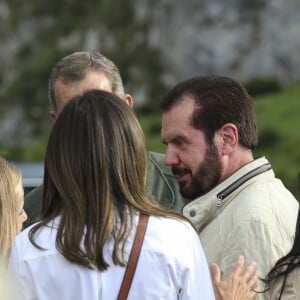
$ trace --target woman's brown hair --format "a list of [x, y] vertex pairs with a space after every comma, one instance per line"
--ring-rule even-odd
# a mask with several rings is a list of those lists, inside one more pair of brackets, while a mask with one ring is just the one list
[[35, 236], [39, 229], [60, 216], [56, 240], [57, 247], [64, 257], [70, 261], [89, 268], [94, 267], [100, 270], [108, 269], [108, 264], [104, 258], [103, 251], [105, 243], [111, 236], [114, 240], [114, 246], [112, 255], [113, 263], [122, 266], [126, 263], [124, 259], [124, 247], [133, 225], [132, 218], [136, 212], [165, 217], [185, 218], [176, 213], [163, 209], [151, 201], [146, 193], [145, 188], [147, 157], [143, 132], [134, 113], [125, 102], [115, 95], [107, 92], [93, 90], [72, 99], [64, 108], [60, 114], [54, 126], [49, 139], [45, 161], [44, 192], [40, 222], [33, 227], [30, 232], [30, 240], [36, 247], [40, 248], [35, 241]]

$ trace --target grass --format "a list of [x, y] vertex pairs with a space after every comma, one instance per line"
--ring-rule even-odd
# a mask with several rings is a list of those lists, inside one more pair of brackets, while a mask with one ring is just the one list
[[280, 93], [272, 95], [268, 95], [255, 99], [255, 106], [257, 114], [257, 121], [260, 134], [259, 145], [255, 153], [258, 155], [265, 155], [272, 164], [276, 174], [293, 193], [300, 200], [299, 172], [300, 174], [300, 117], [300, 83], [296, 83], [289, 86]]

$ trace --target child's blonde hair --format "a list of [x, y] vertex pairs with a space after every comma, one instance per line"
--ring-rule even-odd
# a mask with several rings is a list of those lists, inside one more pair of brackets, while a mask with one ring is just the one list
[[22, 177], [20, 171], [11, 163], [6, 160], [0, 156], [0, 261], [7, 258], [9, 251], [16, 236], [21, 230], [19, 223], [18, 224], [19, 205], [18, 201], [15, 201], [16, 192], [16, 188], [20, 182]]

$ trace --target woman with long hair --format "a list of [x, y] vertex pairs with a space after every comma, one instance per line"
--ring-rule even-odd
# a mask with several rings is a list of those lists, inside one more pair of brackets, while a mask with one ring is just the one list
[[17, 234], [21, 231], [23, 222], [27, 220], [27, 216], [23, 208], [24, 202], [24, 191], [22, 185], [22, 177], [20, 171], [11, 163], [2, 157], [0, 157], [0, 260], [5, 265], [13, 242]]
[[20, 295], [20, 299], [90, 299], [117, 299], [140, 216], [149, 216], [148, 224], [134, 276], [127, 299], [214, 299], [210, 276], [206, 260], [198, 236], [189, 222], [178, 213], [161, 208], [150, 199], [145, 190], [147, 154], [142, 130], [134, 114], [127, 104], [113, 94], [102, 91], [90, 91], [72, 99], [61, 112], [52, 130], [48, 143], [45, 161], [44, 194], [39, 222], [26, 229], [16, 238], [10, 258], [9, 269]]

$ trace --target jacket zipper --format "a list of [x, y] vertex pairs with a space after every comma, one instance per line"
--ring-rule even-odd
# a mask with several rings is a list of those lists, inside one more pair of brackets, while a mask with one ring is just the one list
[[246, 174], [240, 178], [238, 179], [226, 188], [217, 194], [217, 204], [216, 204], [218, 207], [222, 205], [222, 201], [229, 195], [247, 181], [252, 178], [256, 176], [265, 172], [266, 172], [273, 168], [272, 167], [270, 163], [265, 163], [267, 164], [262, 165], [251, 171], [250, 171]]

